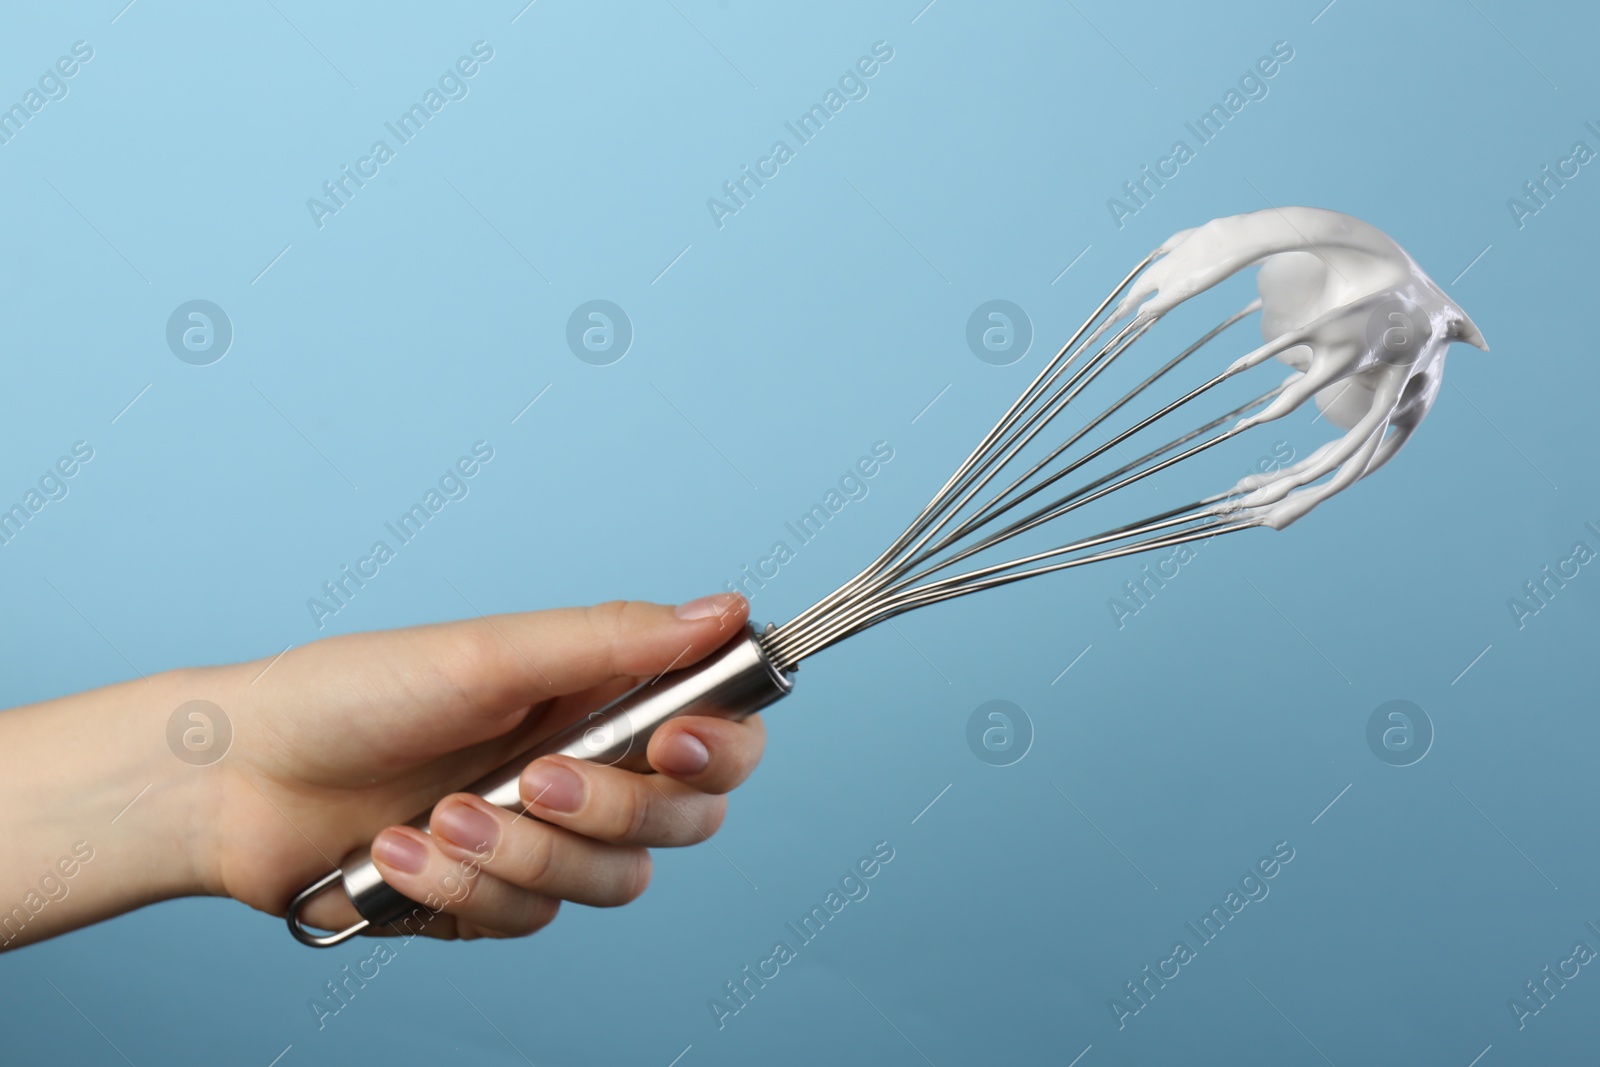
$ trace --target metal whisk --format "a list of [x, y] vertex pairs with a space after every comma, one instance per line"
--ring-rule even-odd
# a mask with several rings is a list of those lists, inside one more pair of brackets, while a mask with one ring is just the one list
[[[645, 770], [644, 748], [658, 725], [682, 713], [742, 718], [789, 693], [799, 662], [835, 643], [912, 609], [1043, 574], [1266, 526], [1281, 527], [1388, 461], [1414, 431], [1439, 391], [1445, 348], [1455, 339], [1483, 346], [1475, 327], [1390, 238], [1356, 220], [1316, 209], [1288, 208], [1225, 219], [1176, 235], [1132, 269], [1055, 354], [909, 525], [868, 567], [783, 626], [747, 630], [706, 660], [645, 684], [465, 788], [510, 811], [525, 810], [516, 785], [525, 766], [549, 753]], [[1147, 397], [1218, 336], [1264, 307], [1254, 298], [1149, 372], [1118, 376], [1139, 342], [1180, 305], [1244, 268], [1277, 256], [1308, 292], [1337, 293], [1331, 308], [1276, 334], [1220, 371], [1152, 402]], [[1090, 516], [1138, 494], [1132, 487], [1296, 409], [1313, 396], [1335, 422], [1341, 390], [1357, 390], [1365, 406], [1337, 417], [1347, 432], [1297, 463], [1245, 475], [1227, 489], [1105, 529], [1065, 539], [1051, 535], [1059, 521], [1099, 504]], [[293, 936], [310, 945], [333, 946], [369, 926], [395, 922], [420, 908], [385, 884], [364, 847], [294, 898], [287, 915]], [[305, 902], [340, 881], [362, 920], [339, 933], [317, 934], [299, 919]], [[1233, 382], [1276, 356], [1296, 370], [1264, 393], [1247, 389], [1241, 402]], [[1204, 398], [1226, 410], [1172, 437], [1173, 416]], [[1089, 397], [1104, 393], [1112, 399], [1065, 434], [1050, 434]], [[1002, 545], [1031, 534], [1042, 544], [1018, 556], [983, 563]], [[1387, 269], [1349, 277], [1363, 255]], [[1362, 335], [1377, 339], [1368, 352], [1345, 351]], [[970, 559], [970, 569], [939, 575]], [[427, 830], [426, 812], [410, 824]]]

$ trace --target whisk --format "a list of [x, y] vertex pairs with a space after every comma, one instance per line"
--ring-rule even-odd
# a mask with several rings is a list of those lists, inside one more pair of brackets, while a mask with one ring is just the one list
[[[862, 571], [782, 626], [749, 627], [712, 656], [639, 687], [465, 788], [510, 811], [524, 811], [517, 784], [526, 764], [551, 753], [646, 771], [645, 747], [658, 725], [682, 713], [742, 718], [790, 693], [799, 663], [830, 646], [907, 611], [1047, 573], [1180, 546], [1258, 527], [1282, 528], [1391, 459], [1425, 417], [1441, 385], [1445, 349], [1456, 339], [1485, 348], [1476, 327], [1395, 242], [1373, 227], [1345, 215], [1313, 208], [1283, 208], [1220, 219], [1173, 236], [1130, 271], [1056, 353], [898, 537]], [[1156, 476], [1297, 409], [1314, 396], [1328, 424], [1346, 431], [1297, 462], [1248, 473], [1226, 489], [1137, 518], [1064, 538], [1057, 532], [1071, 516], [1103, 515], [1118, 502], [1138, 499]], [[309, 946], [333, 946], [369, 927], [429, 913], [385, 884], [364, 847], [296, 896], [286, 914], [291, 933]], [[1260, 295], [1157, 364], [1137, 344], [1179, 306], [1258, 262]], [[1188, 361], [1231, 327], [1259, 311], [1265, 342], [1186, 388], [1167, 384]], [[317, 933], [299, 917], [306, 902], [339, 882], [362, 919], [342, 932]], [[1294, 369], [1288, 377], [1262, 392], [1238, 390], [1250, 371], [1275, 358]], [[1204, 399], [1223, 410], [1174, 435], [1175, 417]], [[1001, 547], [1031, 536], [1033, 549], [1014, 556]], [[1110, 397], [1087, 419], [1078, 415], [1091, 396]], [[426, 812], [409, 825], [427, 831]]]

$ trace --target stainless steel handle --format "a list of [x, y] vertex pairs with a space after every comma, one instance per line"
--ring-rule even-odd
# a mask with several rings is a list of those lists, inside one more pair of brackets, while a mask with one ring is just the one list
[[[742, 634], [703, 661], [669, 673], [636, 688], [459, 791], [473, 793], [508, 811], [524, 811], [517, 784], [524, 768], [540, 756], [560, 754], [602, 764], [647, 772], [646, 747], [659, 725], [684, 713], [742, 719], [786, 695], [793, 687], [792, 677], [777, 669], [762, 649], [757, 632], [748, 626]], [[348, 854], [337, 868], [305, 888], [292, 900], [287, 913], [288, 928], [298, 941], [316, 947], [332, 947], [371, 926], [389, 924], [414, 911], [430, 912], [384, 883], [365, 845]], [[339, 881], [362, 920], [341, 932], [321, 934], [306, 926], [299, 917], [305, 903]], [[427, 833], [431, 808], [408, 824]]]

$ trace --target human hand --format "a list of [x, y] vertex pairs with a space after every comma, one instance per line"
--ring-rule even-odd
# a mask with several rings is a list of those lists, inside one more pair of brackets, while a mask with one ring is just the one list
[[[551, 922], [562, 900], [607, 907], [633, 901], [650, 882], [650, 848], [693, 844], [716, 832], [726, 812], [725, 794], [747, 778], [762, 754], [762, 722], [683, 716], [660, 726], [646, 749], [652, 775], [551, 755], [533, 763], [520, 781], [526, 814], [508, 812], [467, 794], [449, 794], [649, 678], [699, 661], [734, 637], [745, 624], [749, 605], [737, 594], [721, 594], [679, 606], [618, 602], [331, 638], [293, 649], [278, 660], [182, 670], [9, 712], [0, 719], [0, 798], [37, 808], [35, 827], [9, 841], [20, 875], [60, 842], [84, 835], [95, 841], [94, 879], [80, 876], [71, 898], [39, 915], [19, 944], [160, 899], [191, 894], [226, 895], [278, 916], [297, 892], [368, 841], [384, 880], [414, 901], [437, 905], [421, 932], [443, 938], [523, 936]], [[225, 757], [207, 767], [188, 766], [167, 753], [162, 730], [173, 708], [199, 698], [225, 709], [234, 737]], [[59, 748], [63, 731], [95, 740], [81, 755], [91, 792], [39, 764], [40, 749]], [[359, 918], [343, 893], [327, 892], [309, 902], [301, 917], [312, 926], [342, 930]], [[431, 805], [431, 834], [399, 825]], [[108, 831], [105, 818], [146, 782], [151, 782]]]
[[[617, 603], [330, 639], [292, 653], [241, 696], [220, 796], [214, 871], [221, 892], [278, 915], [290, 897], [354, 847], [370, 840], [378, 870], [394, 889], [438, 912], [422, 926], [439, 937], [513, 936], [533, 932], [552, 920], [562, 899], [603, 907], [628, 903], [649, 885], [651, 847], [687, 845], [706, 839], [723, 821], [726, 792], [745, 780], [762, 753], [761, 722], [683, 716], [658, 729], [646, 751], [654, 776], [562, 757], [545, 757], [524, 771], [520, 787], [527, 814], [508, 812], [469, 794], [452, 794], [432, 806], [431, 833], [394, 825], [650, 677], [693, 663], [725, 644], [744, 624], [748, 607], [742, 597], [726, 594], [674, 608], [644, 603]], [[340, 930], [357, 919], [346, 898], [332, 891], [311, 901], [302, 916], [311, 925]]]

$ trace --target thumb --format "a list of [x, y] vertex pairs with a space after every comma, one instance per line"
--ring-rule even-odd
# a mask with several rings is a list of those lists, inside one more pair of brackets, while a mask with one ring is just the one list
[[507, 677], [529, 703], [586, 690], [620, 677], [646, 678], [697, 662], [738, 635], [748, 617], [748, 602], [737, 593], [720, 593], [673, 606], [641, 601], [613, 601], [593, 606], [498, 617], [492, 621], [511, 660], [502, 664]]
[[422, 666], [438, 699], [406, 716], [403, 728], [390, 735], [387, 746], [397, 757], [422, 758], [500, 737], [522, 722], [530, 706], [564, 695], [579, 693], [619, 678], [649, 678], [699, 661], [741, 633], [748, 616], [748, 602], [739, 594], [723, 593], [672, 606], [640, 601], [615, 601], [592, 606], [493, 616], [403, 631], [417, 640], [406, 657]]

